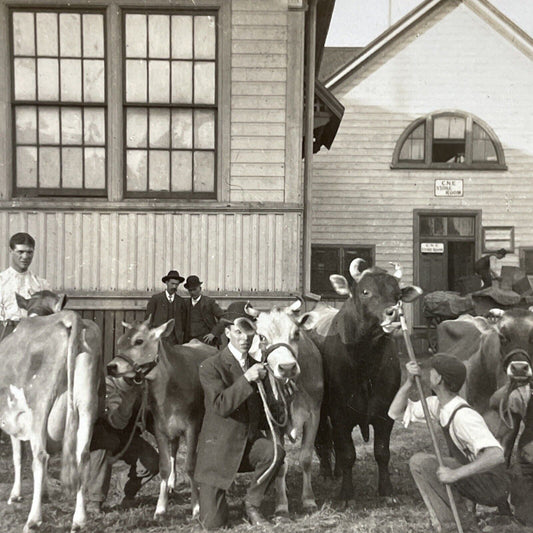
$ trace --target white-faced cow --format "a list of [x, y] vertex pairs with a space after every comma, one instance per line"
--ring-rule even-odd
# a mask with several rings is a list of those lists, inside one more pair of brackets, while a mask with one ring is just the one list
[[321, 335], [313, 329], [315, 320], [312, 312], [304, 327], [311, 328], [312, 336], [322, 353], [324, 365], [325, 393], [320, 426], [317, 437], [317, 452], [320, 458], [322, 473], [331, 475], [330, 448], [331, 436], [335, 447], [336, 469], [343, 475], [339, 498], [346, 502], [353, 499], [352, 469], [355, 459], [355, 450], [351, 435], [353, 427], [359, 426], [365, 440], [369, 439], [369, 425], [374, 427], [374, 455], [378, 465], [379, 474], [378, 489], [380, 495], [389, 496], [392, 492], [388, 466], [390, 457], [389, 444], [393, 421], [387, 416], [388, 408], [400, 385], [401, 372], [394, 342], [389, 333], [396, 328], [398, 301], [411, 302], [422, 294], [422, 290], [414, 286], [400, 287], [398, 279], [378, 267], [361, 271], [363, 259], [354, 259], [349, 268], [354, 283], [350, 284], [342, 275], [329, 276], [333, 286], [339, 294], [349, 296], [337, 314], [325, 309], [326, 318], [320, 321]]
[[[301, 436], [299, 463], [303, 473], [303, 481], [301, 501], [305, 511], [314, 511], [317, 507], [311, 483], [311, 471], [313, 448], [320, 417], [320, 410], [323, 394], [323, 374], [321, 353], [305, 332], [301, 330], [295, 313], [299, 310], [302, 301], [297, 301], [287, 308], [274, 308], [268, 312], [260, 312], [249, 305], [245, 308], [248, 313], [257, 317], [256, 333], [259, 338], [259, 347], [267, 365], [272, 390], [276, 390], [276, 381], [283, 384], [292, 379], [296, 385], [294, 393], [289, 397], [287, 424], [280, 428], [279, 434], [282, 442], [285, 435], [292, 439]], [[276, 495], [275, 514], [288, 514], [288, 504], [286, 484], [287, 463], [283, 464], [275, 481]]]

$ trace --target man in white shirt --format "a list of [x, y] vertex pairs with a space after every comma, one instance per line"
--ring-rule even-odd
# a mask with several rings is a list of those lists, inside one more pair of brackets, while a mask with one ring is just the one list
[[[451, 457], [443, 457], [444, 466], [439, 467], [435, 454], [417, 453], [410, 459], [410, 469], [416, 484], [428, 509], [433, 527], [442, 532], [457, 531], [444, 484], [451, 484], [465, 531], [478, 531], [474, 516], [466, 511], [465, 499], [488, 506], [497, 506], [503, 511], [508, 510], [509, 477], [505, 469], [503, 449], [488, 428], [482, 417], [462, 398], [457, 394], [466, 380], [466, 366], [456, 358], [447, 354], [439, 353], [430, 359], [430, 387], [437, 394], [426, 399], [431, 418], [437, 420], [443, 430]], [[406, 365], [407, 379], [394, 398], [388, 413], [393, 420], [402, 419], [406, 427], [412, 422], [425, 422], [421, 401], [412, 402], [408, 396], [415, 377], [421, 375], [418, 363], [410, 362]]]
[[16, 233], [10, 238], [9, 245], [9, 268], [0, 273], [0, 320], [3, 326], [0, 332], [0, 336], [4, 336], [12, 331], [21, 318], [26, 316], [26, 311], [18, 307], [15, 295], [17, 293], [26, 298], [30, 298], [31, 294], [44, 290], [50, 290], [50, 286], [46, 280], [32, 273], [29, 269], [34, 256], [35, 242], [31, 235], [27, 233]]

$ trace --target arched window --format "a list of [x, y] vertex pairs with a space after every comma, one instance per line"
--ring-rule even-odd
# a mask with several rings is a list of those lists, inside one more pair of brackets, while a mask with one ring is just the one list
[[449, 169], [507, 169], [501, 144], [490, 127], [478, 118], [466, 113], [458, 112], [439, 112], [417, 119], [409, 125], [400, 137], [395, 147], [391, 168], [407, 168], [411, 169], [422, 168]]

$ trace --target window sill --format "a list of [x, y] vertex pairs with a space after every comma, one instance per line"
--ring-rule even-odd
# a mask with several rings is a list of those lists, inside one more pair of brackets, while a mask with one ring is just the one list
[[424, 170], [442, 170], [465, 171], [470, 171], [474, 170], [479, 171], [504, 171], [508, 170], [507, 165], [474, 163], [470, 165], [468, 165], [457, 163], [435, 163], [428, 165], [424, 163], [419, 164], [413, 163], [400, 162], [396, 163], [392, 163], [390, 166], [391, 169]]

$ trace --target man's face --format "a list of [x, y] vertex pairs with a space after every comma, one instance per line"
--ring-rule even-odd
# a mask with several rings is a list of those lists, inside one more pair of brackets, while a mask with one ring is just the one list
[[21, 244], [17, 244], [13, 250], [10, 250], [10, 263], [12, 267], [18, 272], [23, 272], [27, 271], [33, 259], [34, 252], [34, 248], [29, 245]]
[[167, 292], [172, 295], [176, 293], [179, 285], [179, 281], [175, 279], [171, 279], [166, 282], [167, 290]]
[[247, 334], [243, 332], [236, 326], [232, 324], [232, 325], [225, 327], [225, 333], [233, 347], [241, 353], [247, 353], [252, 345], [254, 334]]
[[200, 285], [198, 286], [187, 290], [192, 298], [196, 299], [201, 293], [201, 287]]
[[440, 383], [442, 378], [440, 374], [433, 368], [430, 369], [429, 377], [429, 381], [431, 389], [434, 391], [436, 386]]

